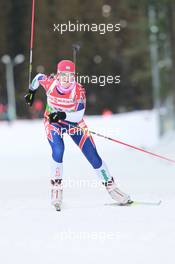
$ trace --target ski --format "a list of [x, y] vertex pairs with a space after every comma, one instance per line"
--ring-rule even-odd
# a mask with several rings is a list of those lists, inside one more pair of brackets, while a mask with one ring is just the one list
[[138, 200], [132, 202], [134, 203], [130, 204], [133, 206], [138, 205], [145, 205], [148, 206], [146, 205], [151, 206], [158, 206], [163, 202], [161, 200], [157, 201], [136, 201]]
[[126, 204], [119, 204], [115, 202], [116, 203], [106, 203], [105, 206], [129, 206], [127, 207], [140, 205], [151, 206], [159, 206], [162, 202], [161, 200], [157, 201], [146, 201], [132, 200], [134, 201], [130, 201]]

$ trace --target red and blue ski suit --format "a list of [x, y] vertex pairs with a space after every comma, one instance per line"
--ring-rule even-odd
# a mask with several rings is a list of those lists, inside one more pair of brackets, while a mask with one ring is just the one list
[[[102, 160], [97, 151], [95, 144], [91, 135], [87, 131], [87, 127], [83, 119], [84, 114], [86, 105], [86, 100], [85, 89], [78, 83], [74, 82], [74, 88], [71, 92], [67, 94], [61, 94], [57, 88], [57, 80], [53, 77], [49, 77], [43, 74], [38, 74], [32, 82], [31, 87], [33, 89], [37, 89], [40, 84], [45, 90], [47, 97], [47, 105], [46, 110], [44, 116], [44, 121], [47, 138], [49, 142], [52, 149], [52, 156], [55, 161], [62, 164], [64, 152], [64, 133], [68, 133], [77, 146], [78, 145], [81, 150], [94, 169], [100, 168], [102, 164]], [[54, 123], [49, 123], [48, 115], [52, 112], [56, 112], [57, 111], [66, 112], [66, 120]], [[74, 127], [78, 126], [84, 129], [80, 129]]]

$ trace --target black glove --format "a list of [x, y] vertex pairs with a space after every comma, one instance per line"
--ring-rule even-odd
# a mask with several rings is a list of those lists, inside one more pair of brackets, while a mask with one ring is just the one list
[[36, 90], [29, 90], [29, 92], [24, 96], [26, 103], [30, 106], [32, 106], [35, 96]]
[[66, 113], [64, 112], [53, 112], [55, 113], [50, 113], [49, 116], [49, 120], [50, 124], [52, 122], [58, 122], [60, 120], [65, 120], [66, 118]]

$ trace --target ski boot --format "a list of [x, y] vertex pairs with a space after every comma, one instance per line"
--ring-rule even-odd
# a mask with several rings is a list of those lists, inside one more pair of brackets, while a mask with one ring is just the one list
[[55, 207], [56, 211], [61, 211], [62, 200], [63, 196], [63, 190], [62, 179], [58, 179], [60, 180], [51, 180], [51, 204]]
[[114, 199], [117, 203], [119, 205], [129, 205], [133, 203], [133, 202], [130, 197], [130, 196], [121, 191], [116, 185], [113, 178], [110, 178], [112, 179], [104, 183], [103, 184], [105, 185], [106, 189], [113, 200]]

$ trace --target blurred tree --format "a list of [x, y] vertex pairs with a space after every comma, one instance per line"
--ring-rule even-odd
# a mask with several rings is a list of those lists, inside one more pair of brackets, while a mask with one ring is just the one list
[[170, 44], [171, 58], [172, 62], [171, 73], [171, 88], [172, 86], [171, 92], [173, 96], [174, 113], [175, 115], [175, 2], [171, 0], [170, 0], [168, 4], [168, 20], [169, 24], [168, 25], [170, 37]]
[[[9, 27], [8, 21], [9, 11], [11, 6], [9, 2], [7, 1], [0, 1], [0, 58], [6, 53], [8, 52], [6, 48], [6, 46], [8, 42], [8, 38], [7, 34], [8, 30], [8, 25]], [[6, 100], [5, 77], [4, 79], [5, 73], [5, 68], [3, 64], [1, 62], [0, 65], [0, 103], [8, 101]]]

